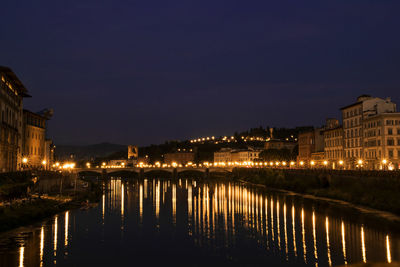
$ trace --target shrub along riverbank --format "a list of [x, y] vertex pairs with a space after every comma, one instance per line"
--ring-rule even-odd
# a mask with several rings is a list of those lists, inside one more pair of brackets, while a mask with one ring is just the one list
[[360, 172], [354, 171], [350, 172], [342, 171], [312, 170], [292, 170], [270, 169], [254, 169], [238, 168], [233, 170], [232, 174], [234, 179], [242, 180], [257, 184], [264, 185], [271, 188], [282, 189], [304, 194], [308, 194], [320, 197], [325, 197], [339, 200], [343, 200], [351, 203], [365, 206], [384, 211], [388, 211], [400, 215], [400, 177], [398, 173], [384, 172]]

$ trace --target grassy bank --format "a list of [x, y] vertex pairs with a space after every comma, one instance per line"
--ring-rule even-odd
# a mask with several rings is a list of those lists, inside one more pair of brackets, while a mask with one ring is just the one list
[[289, 190], [294, 192], [346, 201], [355, 204], [361, 205], [380, 210], [387, 211], [400, 215], [400, 177], [391, 175], [382, 175], [378, 176], [356, 173], [315, 171], [311, 170], [304, 171], [271, 169], [252, 169], [238, 168], [233, 171], [233, 178], [267, 186], [273, 188]]

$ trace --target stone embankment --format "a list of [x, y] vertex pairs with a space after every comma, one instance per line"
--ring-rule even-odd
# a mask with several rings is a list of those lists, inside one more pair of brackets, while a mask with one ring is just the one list
[[391, 171], [342, 171], [322, 170], [258, 169], [239, 168], [233, 170], [232, 177], [236, 179], [266, 186], [271, 188], [282, 189], [299, 193], [345, 201], [351, 203], [389, 212], [400, 215], [400, 173]]

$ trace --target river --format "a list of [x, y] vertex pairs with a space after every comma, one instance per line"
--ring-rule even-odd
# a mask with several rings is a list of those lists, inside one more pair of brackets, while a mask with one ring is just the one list
[[113, 178], [105, 184], [103, 196], [98, 206], [87, 210], [78, 209], [64, 212], [37, 224], [0, 235], [0, 266], [221, 266], [334, 266], [364, 262], [389, 262], [400, 261], [400, 236], [396, 229], [383, 222], [377, 223], [360, 213], [353, 210], [295, 196], [267, 190], [263, 188], [241, 183], [213, 180], [205, 181], [193, 179], [125, 179]]

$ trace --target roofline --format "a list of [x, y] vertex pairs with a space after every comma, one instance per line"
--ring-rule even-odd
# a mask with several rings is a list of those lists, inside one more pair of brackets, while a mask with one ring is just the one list
[[23, 109], [23, 113], [29, 113], [41, 118], [42, 118], [46, 120], [50, 120], [49, 119], [39, 114], [26, 109]]
[[27, 89], [19, 79], [15, 73], [13, 72], [11, 68], [3, 66], [0, 66], [0, 71], [3, 72], [12, 79], [14, 84], [16, 85], [19, 90], [19, 94], [20, 92], [23, 97], [32, 97], [26, 93], [28, 93], [28, 91]]
[[340, 110], [346, 109], [351, 107], [354, 106], [364, 103], [361, 101], [359, 101], [350, 105], [348, 105], [344, 107], [340, 108]]
[[385, 115], [391, 115], [400, 116], [400, 112], [394, 112], [392, 113], [382, 113], [371, 116], [368, 116], [363, 119], [364, 121], [367, 120], [376, 118], [383, 117]]
[[341, 129], [342, 128], [343, 130], [343, 125], [338, 126], [333, 128], [327, 128], [323, 130], [325, 132], [334, 130]]

